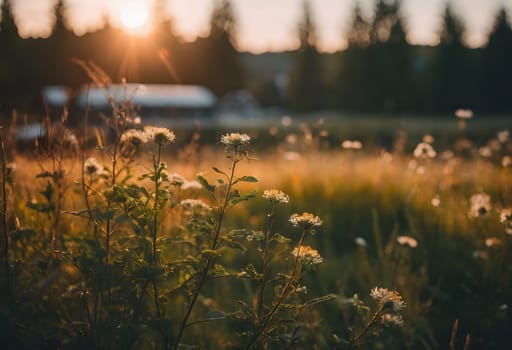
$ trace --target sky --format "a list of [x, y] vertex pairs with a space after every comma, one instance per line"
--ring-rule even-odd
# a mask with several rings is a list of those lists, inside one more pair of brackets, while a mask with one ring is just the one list
[[[298, 47], [297, 28], [301, 15], [303, 0], [232, 0], [238, 24], [236, 43], [239, 50], [255, 52], [290, 50]], [[99, 29], [107, 17], [115, 25], [121, 25], [123, 9], [134, 4], [142, 8], [151, 8], [156, 0], [64, 0], [66, 17], [70, 27], [79, 35]], [[321, 51], [332, 52], [345, 48], [344, 32], [349, 28], [355, 0], [310, 0], [314, 22], [317, 28], [318, 44]], [[414, 44], [435, 45], [446, 0], [402, 0], [402, 12], [408, 32], [408, 41]], [[466, 22], [468, 30], [465, 38], [469, 46], [476, 47], [484, 45], [489, 31], [492, 25], [496, 11], [503, 5], [512, 15], [512, 0], [450, 0], [457, 14]], [[209, 19], [215, 0], [164, 0], [166, 16], [173, 16], [176, 32], [189, 41], [207, 34], [209, 29]], [[13, 10], [21, 35], [34, 37], [47, 36], [51, 33], [51, 26], [54, 20], [52, 9], [57, 0], [13, 0]], [[365, 15], [370, 19], [375, 0], [360, 0]]]

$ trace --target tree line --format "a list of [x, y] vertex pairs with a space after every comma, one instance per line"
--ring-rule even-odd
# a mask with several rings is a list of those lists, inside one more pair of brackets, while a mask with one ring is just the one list
[[[374, 17], [370, 21], [362, 15], [359, 5], [355, 7], [350, 28], [346, 35], [348, 42], [347, 49], [330, 56], [318, 51], [316, 32], [309, 1], [304, 0], [302, 17], [298, 29], [300, 47], [292, 54], [293, 62], [282, 99], [272, 99], [272, 103], [301, 112], [328, 109], [363, 112], [390, 112], [440, 113], [451, 112], [458, 108], [469, 108], [482, 113], [504, 114], [512, 111], [510, 103], [512, 75], [512, 30], [504, 8], [498, 13], [485, 48], [469, 49], [464, 43], [465, 25], [447, 4], [443, 17], [443, 25], [439, 33], [439, 43], [436, 47], [411, 45], [407, 40], [399, 0], [377, 0]], [[19, 36], [8, 0], [4, 0], [2, 6], [2, 20], [0, 25], [0, 109], [5, 115], [15, 108], [22, 111], [33, 111], [43, 108], [39, 97], [42, 86], [61, 85], [77, 87], [89, 81], [85, 72], [73, 60], [78, 59], [93, 62], [100, 67], [116, 82], [124, 78], [129, 82], [201, 84], [210, 87], [220, 98], [231, 91], [248, 86], [240, 53], [236, 51], [236, 19], [230, 0], [216, 0], [210, 21], [211, 28], [209, 34], [192, 42], [184, 42], [173, 30], [173, 20], [161, 17], [163, 2], [157, 1], [154, 18], [155, 27], [151, 37], [142, 39], [130, 36], [107, 22], [101, 30], [78, 37], [66, 26], [62, 0], [56, 6], [56, 21], [51, 37], [44, 39], [23, 39]]]

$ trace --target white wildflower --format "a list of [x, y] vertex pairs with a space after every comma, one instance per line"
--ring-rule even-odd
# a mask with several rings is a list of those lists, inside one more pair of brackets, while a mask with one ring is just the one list
[[422, 142], [430, 144], [433, 144], [435, 139], [434, 138], [432, 135], [428, 134], [427, 134], [423, 136], [422, 141]]
[[202, 187], [202, 186], [198, 181], [192, 180], [194, 181], [186, 181], [182, 184], [181, 188], [182, 190], [197, 189], [201, 189]]
[[298, 257], [302, 264], [306, 266], [307, 267], [312, 267], [315, 265], [322, 263], [324, 261], [323, 259], [318, 252], [318, 251], [308, 246], [301, 246], [293, 249], [292, 254], [296, 257]]
[[437, 154], [431, 144], [423, 142], [420, 142], [416, 147], [413, 153], [413, 154], [415, 158], [426, 159], [430, 159], [435, 158]]
[[245, 145], [249, 144], [251, 139], [247, 134], [234, 133], [230, 133], [222, 136], [220, 142], [223, 144], [227, 146], [235, 146]]
[[485, 193], [479, 193], [471, 196], [470, 200], [471, 206], [469, 212], [469, 216], [475, 218], [479, 217], [484, 216], [490, 211], [491, 207], [490, 196]]
[[265, 190], [262, 196], [264, 198], [274, 203], [288, 203], [289, 201], [289, 196], [287, 195], [283, 192], [279, 190], [275, 189], [267, 189], [269, 190]]
[[302, 213], [304, 214], [298, 214], [296, 213], [292, 215], [289, 219], [290, 222], [296, 227], [300, 227], [305, 230], [311, 229], [312, 228], [322, 226], [323, 222], [319, 217], [307, 212]]
[[102, 175], [104, 171], [104, 169], [97, 160], [97, 159], [93, 157], [89, 157], [84, 163], [84, 168], [85, 174], [91, 176], [91, 177], [96, 176]]
[[413, 238], [408, 236], [400, 236], [398, 237], [397, 238], [397, 242], [401, 245], [407, 245], [412, 248], [416, 248], [418, 244], [416, 239]]
[[469, 109], [457, 109], [455, 112], [455, 116], [460, 119], [471, 119], [474, 115], [473, 111]]
[[508, 235], [512, 235], [512, 210], [510, 209], [502, 209], [500, 213], [500, 221], [503, 225], [505, 229], [505, 231]]
[[121, 135], [121, 142], [129, 142], [137, 145], [140, 144], [147, 143], [148, 141], [148, 136], [144, 131], [140, 130], [132, 129], [130, 129], [126, 131]]
[[379, 303], [382, 307], [388, 306], [392, 307], [394, 311], [399, 311], [405, 308], [406, 304], [399, 293], [395, 291], [391, 291], [385, 288], [380, 288], [376, 287], [371, 290], [370, 296]]
[[494, 247], [499, 246], [502, 244], [502, 240], [496, 237], [490, 237], [485, 239], [485, 243], [486, 247]]
[[341, 145], [343, 149], [347, 149], [358, 150], [362, 149], [363, 146], [362, 142], [361, 142], [357, 140], [344, 140]]
[[355, 244], [360, 247], [367, 247], [367, 243], [365, 239], [361, 237], [356, 237], [354, 240]]
[[166, 128], [150, 126], [145, 126], [144, 130], [147, 136], [148, 141], [152, 141], [158, 145], [162, 145], [176, 141], [175, 140], [175, 136], [174, 132]]
[[506, 143], [509, 139], [510, 134], [508, 130], [498, 131], [497, 135], [499, 142], [504, 143]]

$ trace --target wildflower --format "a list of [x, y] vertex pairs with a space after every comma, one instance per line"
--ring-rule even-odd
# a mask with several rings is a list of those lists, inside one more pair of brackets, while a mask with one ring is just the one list
[[200, 189], [202, 188], [201, 184], [197, 181], [193, 180], [195, 181], [186, 181], [181, 185], [181, 189], [183, 190], [194, 189]]
[[74, 134], [70, 132], [66, 132], [64, 139], [65, 146], [70, 148], [72, 149], [76, 149], [79, 147], [79, 143], [78, 139], [75, 134]]
[[175, 138], [175, 136], [174, 132], [166, 128], [150, 126], [145, 126], [144, 130], [147, 136], [148, 141], [152, 141], [158, 145], [163, 145], [169, 143], [174, 142]]
[[307, 267], [312, 267], [323, 262], [323, 258], [319, 255], [318, 251], [308, 246], [299, 246], [301, 247], [297, 247], [292, 251], [292, 255], [297, 256], [302, 263], [302, 264], [306, 266]]
[[121, 138], [121, 142], [131, 143], [137, 145], [145, 143], [147, 143], [148, 139], [148, 135], [143, 131], [134, 129], [129, 129], [122, 134]]
[[512, 157], [508, 156], [504, 156], [502, 159], [502, 163], [501, 161], [503, 167], [506, 168], [510, 166], [512, 166]]
[[505, 232], [510, 235], [512, 235], [512, 210], [510, 209], [503, 209], [500, 213], [500, 222], [504, 225], [505, 229]]
[[418, 243], [417, 244], [417, 240], [411, 237], [407, 236], [401, 236], [397, 237], [397, 242], [401, 245], [407, 245], [412, 248], [416, 248]]
[[180, 202], [180, 204], [186, 209], [196, 209], [209, 210], [210, 208], [207, 204], [202, 201], [198, 199], [185, 199]]
[[479, 148], [479, 154], [483, 157], [491, 157], [492, 155], [492, 151], [490, 147], [486, 146]]
[[432, 135], [428, 134], [427, 134], [423, 136], [422, 141], [422, 142], [430, 144], [433, 144], [434, 142], [434, 137]]
[[292, 118], [288, 116], [283, 116], [281, 119], [281, 123], [284, 127], [288, 127], [291, 126], [292, 122]]
[[354, 240], [355, 244], [361, 247], [367, 247], [367, 243], [365, 239], [361, 237], [356, 237]]
[[510, 134], [508, 130], [498, 131], [497, 135], [499, 142], [504, 143], [505, 143], [509, 140], [509, 136]]
[[362, 149], [363, 146], [361, 142], [356, 140], [344, 140], [341, 145], [343, 149], [349, 149], [358, 150]]
[[439, 207], [441, 202], [439, 196], [437, 195], [433, 197], [431, 201], [432, 206], [437, 207]]
[[502, 244], [502, 240], [496, 237], [485, 238], [485, 243], [486, 247], [490, 247], [489, 248], [498, 246]]
[[371, 290], [370, 296], [375, 300], [383, 307], [391, 307], [394, 311], [399, 311], [405, 308], [406, 304], [399, 293], [395, 291], [391, 291], [385, 288], [380, 288], [376, 287]]
[[298, 214], [296, 213], [292, 215], [289, 219], [289, 220], [293, 225], [295, 227], [300, 227], [305, 230], [311, 229], [312, 228], [322, 226], [323, 222], [319, 217], [307, 212], [302, 213], [304, 214]]
[[186, 180], [182, 175], [177, 173], [174, 173], [169, 176], [169, 183], [170, 181], [171, 185], [178, 186], [182, 186], [186, 181]]
[[484, 216], [491, 210], [490, 196], [485, 193], [473, 194], [470, 199], [471, 207], [469, 212], [469, 216], [475, 218], [479, 217]]
[[236, 147], [242, 145], [248, 145], [251, 139], [247, 134], [233, 133], [229, 133], [231, 134], [226, 134], [222, 136], [220, 142], [225, 145], [227, 146], [231, 146]]
[[103, 172], [103, 168], [99, 163], [94, 157], [91, 157], [84, 161], [84, 170], [86, 174], [92, 177], [93, 176], [99, 176], [104, 173]]
[[460, 119], [469, 119], [473, 118], [474, 114], [472, 110], [468, 109], [457, 109], [455, 112], [455, 116]]
[[288, 203], [289, 201], [289, 196], [287, 195], [283, 192], [279, 190], [275, 189], [267, 189], [269, 190], [265, 190], [262, 196], [264, 198], [268, 200], [273, 203]]
[[414, 157], [417, 158], [426, 159], [430, 159], [435, 158], [437, 154], [431, 144], [423, 142], [420, 142], [416, 147], [413, 153]]
[[246, 156], [246, 152], [244, 148], [250, 143], [251, 138], [246, 134], [234, 133], [230, 133], [222, 136], [220, 142], [226, 146], [225, 151], [229, 159], [239, 160], [245, 156]]
[[401, 315], [397, 315], [388, 313], [386, 313], [381, 316], [381, 323], [386, 326], [394, 326], [399, 327], [403, 326], [404, 321]]

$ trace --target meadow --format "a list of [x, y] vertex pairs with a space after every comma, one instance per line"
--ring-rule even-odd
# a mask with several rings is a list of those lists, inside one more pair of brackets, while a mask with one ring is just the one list
[[[107, 120], [108, 138], [98, 129], [75, 135], [65, 127], [65, 122], [48, 123], [48, 138], [40, 141], [35, 151], [20, 150], [5, 131], [2, 142], [2, 280], [0, 313], [1, 343], [12, 349], [471, 349], [507, 349], [512, 321], [510, 302], [512, 298], [512, 142], [506, 129], [507, 119], [480, 120], [464, 111], [444, 120], [376, 118], [347, 120], [282, 118], [267, 125], [229, 130], [186, 131], [136, 125], [125, 112]], [[124, 112], [130, 106], [113, 106]]]

